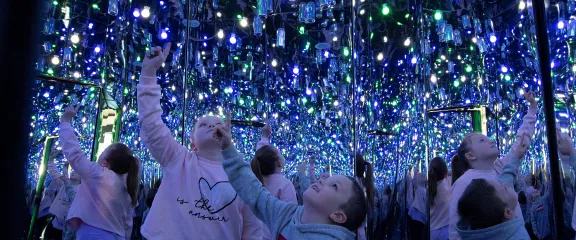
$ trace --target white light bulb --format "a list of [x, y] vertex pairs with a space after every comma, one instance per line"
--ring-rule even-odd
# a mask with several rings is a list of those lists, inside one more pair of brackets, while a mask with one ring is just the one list
[[383, 53], [379, 53], [377, 56], [377, 60], [379, 61], [383, 60], [384, 56]]
[[143, 18], [147, 18], [150, 17], [150, 8], [146, 6], [145, 6], [143, 10], [140, 13]]
[[520, 10], [524, 10], [526, 7], [526, 3], [524, 1], [520, 1], [519, 4], [519, 8]]
[[338, 39], [335, 35], [332, 40], [333, 40], [335, 43]]
[[70, 39], [73, 44], [75, 44], [79, 43], [80, 40], [78, 34], [73, 34]]
[[52, 64], [56, 65], [60, 64], [60, 60], [58, 56], [54, 56], [51, 60]]
[[224, 38], [224, 31], [221, 29], [220, 29], [217, 34], [218, 38], [220, 39]]
[[437, 77], [434, 75], [432, 75], [430, 80], [431, 80], [432, 83], [436, 83], [437, 81]]
[[74, 72], [73, 76], [75, 77], [73, 78], [80, 78], [81, 76], [79, 72]]
[[240, 23], [241, 27], [245, 27], [244, 28], [248, 26], [248, 22], [247, 17], [246, 19], [245, 17], [241, 19]]
[[276, 59], [273, 59], [271, 63], [272, 66], [275, 67], [277, 66], [277, 62]]
[[408, 38], [404, 41], [404, 45], [406, 46], [410, 46], [411, 42], [410, 38]]

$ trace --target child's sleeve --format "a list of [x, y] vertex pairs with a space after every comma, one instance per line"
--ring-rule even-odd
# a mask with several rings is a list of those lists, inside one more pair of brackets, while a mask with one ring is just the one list
[[518, 166], [520, 166], [521, 162], [521, 160], [517, 159], [513, 156], [511, 155], [508, 160], [509, 160], [507, 164], [504, 167], [501, 174], [499, 175], [498, 180], [500, 182], [509, 184], [509, 186], [514, 186], [515, 179], [517, 174]]
[[261, 240], [262, 233], [261, 230], [262, 226], [261, 222], [254, 214], [246, 204], [242, 207], [243, 221], [243, 225], [242, 240]]
[[260, 141], [257, 144], [256, 150], [258, 150], [264, 146], [269, 145], [270, 145], [270, 141], [268, 137], [266, 137], [262, 136]]
[[309, 176], [305, 176], [307, 175], [304, 173], [299, 173], [299, 180], [300, 189], [302, 192], [302, 193], [304, 192], [310, 187], [311, 183]]
[[71, 123], [67, 122], [62, 122], [60, 125], [59, 137], [62, 144], [62, 150], [66, 158], [75, 172], [79, 174], [83, 179], [90, 177], [96, 177], [101, 176], [105, 173], [103, 167], [96, 163], [89, 160], [84, 154], [81, 149], [77, 138], [72, 127]]
[[274, 197], [265, 189], [253, 173], [249, 165], [243, 159], [243, 155], [238, 152], [235, 147], [230, 147], [222, 152], [224, 159], [223, 166], [231, 184], [239, 196], [258, 218], [263, 221], [266, 225], [270, 227], [271, 232], [279, 231], [276, 224], [281, 215], [297, 207], [297, 205], [285, 203]]
[[52, 159], [51, 158], [48, 162], [47, 170], [50, 177], [52, 181], [56, 183], [58, 185], [62, 183], [62, 179], [61, 178], [62, 176], [58, 170], [56, 166], [56, 165]]
[[[536, 120], [537, 119], [536, 115], [538, 108], [530, 108], [525, 116], [524, 116], [522, 125], [520, 127], [517, 132], [515, 141], [506, 155], [501, 158], [497, 159], [494, 164], [494, 168], [497, 174], [501, 174], [504, 167], [510, 160], [511, 156], [515, 149], [519, 147], [523, 136], [525, 139], [525, 143], [531, 143], [531, 137], [534, 133]], [[525, 133], [528, 136], [524, 136]]]
[[[144, 144], [149, 150], [155, 160], [159, 162], [162, 167], [165, 167], [173, 161], [184, 157], [188, 150], [177, 142], [175, 138], [171, 135], [171, 131], [164, 123], [161, 117], [163, 112], [160, 105], [161, 91], [161, 87], [155, 83], [155, 79], [154, 77], [142, 76], [137, 88], [138, 113], [140, 128], [140, 136]], [[144, 78], [154, 78], [154, 81], [150, 81], [150, 79], [146, 81], [143, 80]], [[148, 82], [153, 82], [154, 84], [146, 83]]]
[[464, 191], [467, 186], [457, 181], [453, 186], [452, 189], [451, 195], [452, 197], [450, 201], [449, 212], [450, 217], [449, 234], [449, 239], [452, 240], [457, 240], [461, 239], [460, 235], [458, 234], [457, 229], [456, 227], [460, 219], [459, 213], [458, 210], [458, 203]]

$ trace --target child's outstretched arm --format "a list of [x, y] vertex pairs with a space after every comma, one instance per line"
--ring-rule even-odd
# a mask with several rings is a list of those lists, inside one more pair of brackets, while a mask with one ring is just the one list
[[264, 146], [269, 145], [270, 145], [270, 139], [269, 141], [272, 132], [269, 121], [268, 121], [266, 125], [262, 128], [262, 135], [261, 140], [257, 143], [257, 147], [256, 150], [258, 150]]
[[[501, 158], [496, 160], [494, 164], [494, 168], [496, 172], [500, 174], [505, 165], [510, 161], [511, 156], [516, 148], [522, 147], [520, 145], [521, 138], [523, 135], [526, 140], [530, 140], [531, 137], [534, 133], [537, 116], [536, 115], [538, 108], [534, 92], [528, 92], [524, 94], [524, 95], [530, 106], [528, 111], [524, 117], [523, 122], [517, 132], [515, 140], [509, 151], [506, 155]], [[526, 144], [530, 145], [530, 142], [526, 142]]]
[[311, 184], [316, 183], [317, 181], [315, 173], [315, 155], [312, 155], [310, 158], [309, 163], [308, 174], [310, 181]]
[[51, 154], [48, 161], [47, 168], [48, 173], [53, 182], [59, 185], [61, 184], [63, 180], [63, 176], [58, 170], [54, 161], [54, 160], [58, 153], [59, 155], [59, 151], [56, 151], [52, 153]]
[[574, 148], [574, 143], [568, 134], [564, 133], [563, 133], [559, 130], [557, 130], [558, 145], [558, 149], [560, 153], [563, 166], [566, 167], [572, 167], [575, 171], [576, 169], [576, 151]]
[[523, 135], [519, 136], [520, 140], [518, 146], [509, 154], [508, 158], [508, 162], [503, 168], [501, 173], [498, 178], [499, 182], [508, 184], [508, 186], [513, 187], [518, 171], [519, 166], [521, 165], [521, 161], [524, 157], [530, 145], [531, 139], [529, 133], [524, 133]]
[[158, 47], [152, 48], [152, 55], [147, 54], [143, 62], [142, 72], [137, 90], [138, 113], [140, 128], [140, 135], [143, 143], [149, 150], [155, 160], [159, 162], [162, 167], [166, 167], [171, 161], [181, 158], [187, 153], [187, 149], [178, 143], [172, 135], [170, 130], [164, 123], [161, 117], [163, 112], [160, 104], [161, 92], [161, 88], [156, 82], [156, 72], [164, 62], [170, 51], [170, 45], [169, 43], [163, 51]]
[[92, 162], [86, 157], [82, 151], [78, 140], [74, 132], [74, 130], [70, 122], [77, 112], [78, 108], [74, 108], [70, 106], [65, 108], [65, 112], [61, 118], [59, 137], [62, 144], [62, 150], [66, 158], [75, 172], [81, 176], [83, 180], [90, 177], [95, 177], [100, 176], [104, 173], [103, 168], [99, 164]]
[[223, 166], [231, 184], [241, 199], [249, 206], [253, 213], [269, 227], [273, 235], [280, 231], [277, 221], [280, 218], [287, 218], [286, 214], [290, 214], [291, 210], [297, 209], [297, 205], [285, 203], [274, 197], [265, 189], [253, 173], [248, 163], [243, 160], [243, 155], [239, 153], [232, 143], [229, 122], [226, 128], [218, 127], [215, 133], [221, 140], [223, 152], [222, 152], [224, 159]]
[[303, 163], [299, 165], [298, 166], [298, 171], [299, 177], [298, 181], [300, 188], [301, 194], [302, 194], [308, 189], [311, 184], [311, 182], [310, 177], [306, 175], [305, 170], [306, 172], [306, 162]]

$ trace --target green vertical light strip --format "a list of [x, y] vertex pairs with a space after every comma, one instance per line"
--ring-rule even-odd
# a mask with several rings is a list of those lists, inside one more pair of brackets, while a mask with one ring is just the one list
[[51, 153], [51, 149], [55, 138], [58, 138], [58, 136], [47, 136], [44, 143], [44, 147], [41, 164], [40, 169], [41, 170], [37, 184], [36, 189], [34, 200], [34, 204], [32, 213], [32, 217], [27, 238], [28, 240], [32, 240], [33, 235], [39, 209], [39, 207], [42, 197], [44, 188], [44, 184], [46, 177], [48, 159], [49, 159]]
[[487, 107], [483, 106], [479, 109], [475, 110], [472, 111], [472, 123], [473, 131], [477, 133], [481, 133], [482, 134], [487, 135], [487, 129], [486, 112], [486, 108]]

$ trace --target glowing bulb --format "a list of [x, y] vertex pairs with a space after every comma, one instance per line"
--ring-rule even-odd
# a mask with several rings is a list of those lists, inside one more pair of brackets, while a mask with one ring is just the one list
[[440, 20], [442, 19], [442, 12], [440, 10], [436, 10], [434, 16], [435, 20], [439, 21]]
[[524, 93], [525, 93], [523, 89], [520, 89], [519, 91], [520, 95], [524, 95]]
[[75, 44], [79, 43], [80, 39], [78, 35], [78, 33], [77, 35], [76, 33], [72, 35], [70, 39], [73, 44]]
[[221, 12], [217, 12], [217, 17], [222, 17], [222, 16]]
[[384, 15], [388, 15], [390, 12], [390, 6], [389, 8], [388, 4], [384, 4], [382, 10], [382, 14]]
[[477, 38], [475, 37], [472, 38], [473, 43], [477, 43]]
[[508, 68], [506, 66], [502, 66], [501, 69], [501, 70], [503, 73], [507, 73], [508, 72]]
[[385, 35], [383, 39], [383, 40], [385, 43], [388, 42], [388, 39]]
[[240, 21], [241, 28], [242, 27], [244, 28], [248, 26], [248, 21], [246, 17], [243, 17]]
[[490, 38], [490, 42], [494, 43], [498, 40], [497, 39], [495, 35], [491, 35]]
[[98, 53], [101, 51], [101, 48], [98, 46], [96, 46], [94, 50], [97, 54]]
[[73, 73], [74, 78], [80, 78], [81, 77], [80, 73], [76, 71], [76, 72]]
[[519, 8], [520, 10], [524, 10], [526, 7], [526, 3], [524, 1], [520, 1], [519, 4]]
[[334, 106], [338, 106], [339, 104], [339, 103], [336, 99], [334, 102]]
[[146, 6], [145, 6], [143, 10], [140, 12], [142, 13], [140, 13], [143, 18], [147, 18], [150, 17], [150, 8]]
[[271, 63], [272, 66], [275, 67], [277, 66], [277, 60], [275, 59], [273, 59]]
[[166, 39], [168, 36], [166, 32], [167, 31], [162, 31], [161, 36], [162, 39]]
[[379, 61], [382, 61], [384, 57], [383, 53], [379, 53], [377, 56], [377, 60]]
[[218, 38], [220, 39], [224, 38], [224, 31], [221, 29], [220, 29], [217, 34]]
[[306, 94], [309, 95], [313, 94], [312, 93], [311, 89], [307, 88], [306, 90]]
[[466, 77], [465, 76], [461, 76], [460, 80], [463, 82], [465, 82], [466, 81]]
[[294, 66], [293, 71], [294, 74], [298, 74], [299, 72], [299, 68], [296, 66]]
[[404, 41], [404, 45], [406, 46], [410, 46], [411, 41], [409, 37]]
[[60, 60], [58, 56], [54, 56], [51, 60], [51, 61], [53, 65], [57, 65], [60, 64]]
[[135, 8], [137, 9], [134, 9], [133, 14], [133, 16], [137, 18], [140, 17], [140, 13], [139, 9]]
[[365, 12], [365, 10], [363, 9], [360, 10], [360, 15], [363, 15]]
[[431, 77], [430, 81], [433, 83], [436, 83], [437, 81], [437, 77], [433, 74]]
[[335, 35], [332, 40], [335, 42], [339, 40], [338, 39]]
[[237, 40], [234, 33], [232, 33], [230, 39], [229, 40], [231, 44], [236, 44]]
[[563, 21], [559, 21], [557, 25], [558, 29], [563, 29], [564, 27], [564, 22]]
[[417, 62], [417, 58], [415, 57], [414, 57], [411, 59], [411, 63], [414, 64], [418, 63]]

